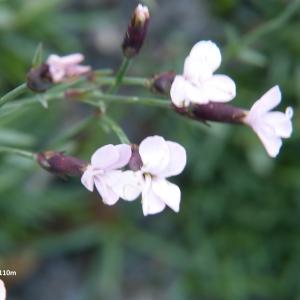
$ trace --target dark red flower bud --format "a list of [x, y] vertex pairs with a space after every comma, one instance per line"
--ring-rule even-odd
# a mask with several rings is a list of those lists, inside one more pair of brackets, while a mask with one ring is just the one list
[[171, 71], [167, 71], [169, 72], [164, 72], [160, 74], [154, 76], [151, 80], [151, 90], [154, 92], [159, 93], [165, 95], [170, 95], [170, 89], [176, 75], [176, 73]]
[[137, 54], [138, 54], [144, 42], [146, 35], [148, 27], [150, 16], [149, 11], [147, 7], [139, 4], [134, 11], [131, 20], [130, 24], [128, 26], [122, 45], [123, 53], [126, 57], [131, 58]]
[[81, 176], [88, 164], [86, 162], [75, 157], [65, 155], [61, 152], [51, 151], [46, 151], [37, 154], [37, 160], [40, 166], [46, 170], [52, 173], [63, 176]]
[[35, 68], [31, 68], [29, 72], [27, 74], [27, 87], [33, 91], [36, 92], [40, 93], [44, 92], [51, 87], [53, 83], [51, 73], [50, 75], [49, 67], [47, 64], [43, 64]]
[[139, 153], [139, 146], [135, 144], [132, 144], [131, 146], [132, 154], [130, 160], [128, 164], [129, 168], [133, 171], [137, 171], [140, 170], [143, 165], [143, 163], [141, 157]]
[[180, 114], [188, 117], [192, 119], [202, 121], [202, 122], [211, 121], [225, 123], [243, 124], [243, 120], [247, 113], [243, 109], [226, 104], [224, 103], [210, 102], [207, 104], [192, 104], [188, 107], [178, 108], [180, 107], [173, 106], [176, 112]]

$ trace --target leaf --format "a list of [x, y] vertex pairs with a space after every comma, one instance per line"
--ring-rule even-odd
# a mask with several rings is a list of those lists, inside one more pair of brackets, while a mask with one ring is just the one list
[[36, 49], [35, 53], [33, 57], [32, 63], [32, 67], [34, 68], [38, 67], [42, 64], [43, 60], [43, 47], [42, 43], [39, 43]]

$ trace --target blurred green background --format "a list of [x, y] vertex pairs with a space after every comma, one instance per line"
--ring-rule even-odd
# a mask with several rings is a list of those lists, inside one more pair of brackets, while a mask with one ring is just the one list
[[[282, 109], [291, 104], [295, 109], [293, 137], [285, 142], [278, 159], [270, 159], [255, 135], [247, 128], [215, 124], [209, 127], [191, 122], [173, 113], [154, 108], [112, 104], [108, 111], [122, 126], [132, 141], [138, 143], [146, 136], [156, 134], [185, 145], [188, 156], [188, 164], [183, 174], [171, 180], [181, 185], [182, 201], [180, 214], [176, 214], [167, 209], [162, 214], [143, 218], [140, 200], [130, 203], [122, 201], [112, 207], [104, 206], [99, 196], [84, 189], [77, 178], [65, 180], [47, 173], [32, 162], [17, 156], [0, 154], [0, 270], [16, 270], [17, 276], [3, 277], [8, 289], [9, 299], [36, 300], [155, 299], [252, 300], [300, 300], [300, 208], [299, 113], [297, 109], [300, 93], [300, 1], [278, 0], [217, 0], [213, 1], [147, 0], [151, 13], [150, 29], [143, 49], [130, 68], [129, 75], [148, 77], [166, 70], [182, 71], [184, 59], [194, 43], [202, 39], [212, 39], [221, 47], [223, 55], [222, 72], [231, 76], [237, 83], [238, 95], [233, 104], [247, 108], [266, 91], [278, 83], [283, 93]], [[96, 68], [117, 68], [122, 58], [120, 46], [130, 15], [137, 2], [126, 0], [0, 0], [0, 90], [2, 95], [24, 81], [38, 42], [43, 42], [45, 54], [56, 53], [60, 55], [76, 52], [84, 53], [88, 64]], [[85, 105], [62, 100], [52, 104], [47, 111], [40, 104], [0, 118], [0, 144], [38, 151], [49, 149], [62, 150], [87, 160], [95, 149], [110, 142], [119, 143], [114, 134], [104, 130], [99, 121], [87, 118], [94, 112]], [[150, 93], [141, 89], [121, 88], [123, 94], [146, 96]]]

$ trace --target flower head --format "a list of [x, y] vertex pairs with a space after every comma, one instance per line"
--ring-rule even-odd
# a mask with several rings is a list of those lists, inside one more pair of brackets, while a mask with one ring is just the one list
[[221, 54], [219, 49], [216, 44], [211, 41], [200, 41], [193, 46], [190, 53], [185, 60], [183, 75], [178, 75], [176, 76], [171, 88], [170, 93], [173, 104], [178, 107], [187, 107], [190, 103], [205, 104], [212, 101], [215, 102], [227, 102], [233, 99], [236, 94], [236, 87], [234, 81], [229, 77], [225, 75], [213, 74], [219, 67], [221, 63]]
[[49, 56], [47, 60], [47, 64], [49, 67], [49, 71], [51, 75], [52, 80], [56, 83], [61, 82], [67, 79], [72, 77], [76, 77], [87, 73], [91, 70], [90, 66], [80, 65], [80, 63], [84, 60], [84, 56], [83, 55], [79, 53], [74, 53], [76, 54], [71, 54], [66, 56], [62, 56], [62, 57], [53, 54]]
[[177, 143], [165, 140], [159, 136], [151, 136], [153, 137], [148, 137], [142, 141], [139, 147], [139, 152], [142, 163], [141, 170], [136, 172], [130, 171], [124, 172], [123, 177], [123, 183], [128, 182], [122, 186], [123, 190], [119, 190], [120, 196], [123, 198], [127, 198], [126, 192], [130, 192], [132, 196], [135, 192], [137, 198], [141, 192], [142, 194], [142, 206], [144, 215], [155, 214], [161, 212], [167, 205], [176, 212], [178, 212], [180, 206], [181, 192], [178, 186], [168, 181], [166, 178], [180, 174], [183, 170], [186, 164], [186, 152], [184, 148]]
[[6, 298], [6, 291], [4, 283], [0, 278], [0, 300], [5, 300]]
[[[102, 198], [104, 203], [109, 205], [113, 205], [118, 201], [119, 197], [118, 192], [119, 186], [122, 182], [121, 179], [123, 171], [117, 170], [125, 166], [129, 162], [131, 155], [131, 147], [125, 144], [115, 145], [110, 144], [100, 148], [92, 155], [91, 162], [87, 167], [82, 176], [81, 179], [82, 184], [90, 191], [93, 191], [95, 185]], [[133, 200], [129, 196], [129, 200]]]
[[282, 143], [282, 138], [289, 138], [292, 133], [292, 124], [291, 119], [293, 115], [293, 110], [291, 107], [287, 107], [285, 113], [277, 111], [270, 111], [275, 107], [281, 102], [281, 94], [280, 90], [278, 86], [275, 86], [268, 91], [258, 100], [254, 104], [245, 118], [244, 122], [252, 128], [258, 136], [265, 148], [268, 154], [272, 157], [276, 157], [280, 150]]

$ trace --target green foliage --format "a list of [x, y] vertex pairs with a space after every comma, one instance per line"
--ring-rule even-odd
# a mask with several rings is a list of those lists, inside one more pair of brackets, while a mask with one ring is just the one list
[[[175, 13], [170, 19], [165, 11], [170, 11], [168, 1], [150, 1], [153, 8], [150, 33], [139, 57], [132, 62], [128, 73], [145, 77], [170, 69], [181, 71], [185, 55], [194, 42], [203, 38], [216, 40], [222, 46], [224, 59], [223, 70], [236, 80], [238, 89], [236, 105], [248, 107], [273, 85], [280, 84], [283, 94], [283, 107], [290, 105], [295, 106], [294, 131], [292, 138], [284, 142], [280, 156], [274, 160], [268, 158], [256, 136], [249, 129], [212, 124], [208, 126], [193, 122], [159, 108], [121, 105], [113, 102], [108, 108], [109, 113], [128, 134], [131, 141], [138, 143], [147, 135], [160, 134], [185, 146], [188, 154], [188, 165], [183, 175], [175, 179], [182, 188], [182, 203], [180, 214], [167, 211], [155, 216], [143, 218], [139, 199], [132, 203], [120, 202], [113, 207], [104, 206], [96, 193], [91, 194], [82, 187], [78, 179], [55, 178], [24, 158], [0, 153], [0, 268], [7, 267], [20, 273], [18, 283], [25, 282], [39, 292], [33, 268], [22, 257], [29, 253], [35, 265], [42, 266], [49, 260], [61, 257], [67, 260], [79, 255], [85, 267], [78, 274], [81, 284], [75, 287], [83, 299], [142, 299], [142, 295], [160, 299], [210, 299], [222, 300], [265, 299], [292, 300], [300, 298], [300, 242], [300, 174], [299, 149], [300, 125], [298, 108], [300, 79], [299, 1], [257, 1], [219, 0], [207, 2], [208, 25], [214, 24], [208, 32], [204, 31], [197, 20], [191, 20], [192, 30], [185, 17], [180, 18]], [[122, 11], [122, 4], [109, 7], [102, 4], [79, 5], [76, 1], [10, 0], [0, 2], [0, 89], [2, 95], [24, 82], [38, 43], [43, 42], [43, 59], [50, 53], [60, 54], [84, 51], [88, 61], [101, 68], [109, 67], [107, 61], [120, 61], [121, 50], [115, 49], [109, 55], [96, 41], [105, 26], [110, 34], [116, 30], [121, 32], [120, 40], [128, 19], [128, 11]], [[37, 104], [17, 112], [15, 106], [0, 107], [0, 146], [15, 146], [34, 151], [52, 149], [67, 152], [87, 160], [96, 148], [109, 142], [118, 143], [118, 138], [92, 117], [96, 111], [74, 101], [59, 100], [48, 104], [48, 110]], [[121, 88], [124, 93], [146, 95], [146, 91]], [[33, 64], [40, 64], [41, 51], [37, 50]], [[200, 1], [192, 1], [191, 9], [197, 7], [203, 13]], [[181, 13], [180, 0], [173, 2]]]

